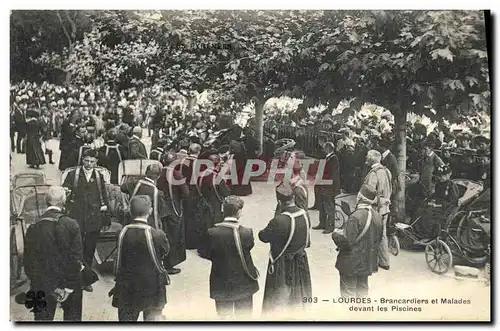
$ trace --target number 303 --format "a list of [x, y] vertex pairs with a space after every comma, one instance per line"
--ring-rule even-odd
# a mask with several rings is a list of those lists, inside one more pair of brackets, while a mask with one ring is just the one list
[[303, 297], [303, 303], [316, 303], [318, 302], [318, 298], [316, 297]]

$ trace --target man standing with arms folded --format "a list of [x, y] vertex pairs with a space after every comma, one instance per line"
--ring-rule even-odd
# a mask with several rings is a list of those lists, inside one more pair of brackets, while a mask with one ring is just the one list
[[259, 273], [254, 265], [250, 251], [254, 245], [254, 241], [252, 229], [241, 226], [238, 222], [244, 204], [242, 199], [236, 196], [228, 196], [223, 206], [224, 212], [224, 220], [208, 230], [209, 245], [207, 257], [212, 263], [210, 278], [210, 297], [215, 300], [216, 309], [219, 317], [251, 317], [253, 306], [253, 294], [259, 290], [258, 279]]
[[47, 210], [41, 217], [39, 221], [29, 227], [26, 233], [24, 264], [25, 272], [31, 283], [30, 290], [36, 293], [41, 290], [44, 294], [47, 306], [34, 313], [35, 321], [53, 321], [58, 301], [64, 310], [64, 321], [82, 321], [82, 285], [81, 281], [82, 259], [82, 239], [77, 221], [63, 214], [62, 210], [66, 201], [66, 192], [64, 188], [59, 186], [51, 186], [46, 195]]

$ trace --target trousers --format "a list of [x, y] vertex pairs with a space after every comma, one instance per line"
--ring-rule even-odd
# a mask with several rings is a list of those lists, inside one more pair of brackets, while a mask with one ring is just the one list
[[335, 227], [335, 197], [330, 195], [317, 195], [317, 198], [319, 198], [319, 226], [324, 228], [333, 230]]
[[93, 262], [94, 255], [97, 243], [100, 233], [100, 231], [92, 231], [94, 232], [90, 232], [82, 233], [83, 255], [83, 259], [86, 264], [90, 267], [92, 266]]
[[[141, 310], [136, 309], [132, 308], [118, 308], [118, 318], [120, 322], [128, 322], [137, 321]], [[162, 308], [157, 308], [155, 309], [149, 309], [143, 310], [143, 321], [158, 321], [162, 320]]]
[[[68, 297], [65, 301], [60, 304], [63, 310], [63, 321], [82, 321], [82, 290], [83, 289], [79, 288], [74, 290]], [[51, 295], [47, 295], [45, 299], [47, 304], [45, 308], [39, 311], [34, 311], [34, 321], [53, 321], [55, 314], [57, 306], [57, 300]]]
[[340, 290], [342, 298], [360, 297], [364, 297], [368, 296], [368, 292], [369, 288], [368, 283], [368, 276], [357, 276], [359, 275], [349, 276], [340, 274]]
[[251, 317], [252, 312], [253, 308], [253, 296], [249, 296], [249, 297], [235, 301], [223, 301], [215, 300], [216, 309], [217, 313], [220, 317]]
[[387, 229], [387, 223], [389, 215], [390, 214], [386, 214], [382, 216], [383, 228], [382, 233], [382, 237], [380, 243], [378, 247], [378, 265], [386, 267], [390, 267], [390, 256], [388, 244]]

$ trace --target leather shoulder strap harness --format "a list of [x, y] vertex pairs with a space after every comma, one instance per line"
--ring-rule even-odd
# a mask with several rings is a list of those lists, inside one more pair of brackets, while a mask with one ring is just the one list
[[239, 229], [240, 225], [238, 224], [227, 222], [221, 222], [223, 223], [218, 223], [214, 225], [218, 227], [222, 227], [231, 228], [233, 231], [233, 235], [239, 256], [246, 275], [250, 278], [255, 281], [257, 281], [260, 275], [257, 269], [258, 268], [255, 268], [256, 272], [256, 276], [253, 276], [250, 272], [243, 253], [243, 250], [241, 242], [241, 238], [239, 233]]
[[115, 267], [115, 276], [117, 276], [120, 270], [121, 262], [122, 258], [123, 240], [126, 233], [128, 229], [143, 229], [146, 237], [146, 239], [149, 253], [152, 260], [158, 273], [166, 280], [166, 284], [169, 285], [170, 283], [170, 279], [167, 272], [163, 266], [159, 258], [156, 253], [154, 246], [151, 228], [149, 225], [144, 224], [129, 224], [122, 229], [120, 233], [118, 238], [117, 251], [117, 255]]
[[158, 190], [155, 185], [146, 181], [141, 179], [142, 180], [139, 180], [134, 189], [130, 197], [131, 200], [137, 193], [141, 185], [146, 185], [152, 187], [153, 187], [153, 212], [155, 227], [156, 229], [160, 229], [159, 225], [158, 212]]
[[304, 216], [306, 223], [306, 238], [304, 246], [300, 249], [306, 248], [309, 243], [310, 239], [310, 224], [309, 219], [306, 212], [302, 209], [294, 213], [284, 212], [280, 214], [290, 217], [291, 221], [291, 227], [289, 236], [287, 241], [281, 251], [277, 257], [273, 258], [271, 251], [271, 249], [269, 253], [269, 260], [270, 262], [268, 271], [269, 275], [274, 273], [274, 265], [279, 258], [282, 257], [285, 252], [289, 246], [292, 240], [295, 233], [296, 222], [296, 218], [300, 216]]

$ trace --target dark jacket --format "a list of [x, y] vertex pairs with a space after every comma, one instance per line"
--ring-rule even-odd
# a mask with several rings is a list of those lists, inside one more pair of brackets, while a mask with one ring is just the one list
[[101, 206], [105, 205], [109, 207], [108, 197], [104, 180], [102, 176], [98, 174], [101, 185], [101, 192], [99, 192], [97, 184], [97, 171], [94, 170], [89, 183], [87, 182], [83, 168], [80, 172], [76, 189], [74, 188], [75, 169], [68, 174], [62, 186], [69, 188], [71, 191], [69, 206], [70, 216], [76, 219], [80, 227], [80, 230], [85, 233], [88, 232], [100, 231], [101, 228], [106, 225], [109, 220], [100, 211]]
[[337, 156], [333, 153], [325, 159], [325, 163], [324, 172], [322, 178], [324, 181], [329, 180], [333, 182], [327, 185], [319, 184], [319, 194], [325, 196], [331, 196], [335, 197], [336, 195], [340, 194], [341, 183], [340, 182], [340, 174], [339, 161]]
[[121, 178], [118, 178], [119, 166], [122, 161], [126, 160], [126, 151], [124, 147], [120, 145], [113, 141], [109, 141], [99, 149], [99, 165], [100, 165], [110, 170], [111, 174], [110, 182], [113, 184], [119, 184]]
[[135, 137], [131, 137], [128, 142], [128, 159], [148, 159], [147, 152], [145, 146], [140, 140]]
[[394, 195], [400, 187], [399, 182], [399, 175], [398, 164], [397, 160], [395, 156], [392, 152], [389, 151], [385, 158], [382, 158], [381, 163], [383, 165], [391, 172], [392, 178], [392, 194]]
[[[146, 195], [150, 197], [153, 210], [149, 217], [148, 222], [149, 226], [155, 227], [157, 221], [160, 227], [161, 218], [168, 215], [164, 193], [156, 187], [156, 183], [152, 180], [148, 178], [141, 179], [143, 180], [125, 183], [121, 185], [121, 191], [129, 196], [130, 200], [134, 191], [138, 183], [140, 184], [135, 195]], [[155, 191], [157, 191], [157, 204], [155, 207], [154, 194]], [[154, 211], [156, 207], [158, 220], [157, 218], [155, 223], [155, 218]]]
[[44, 213], [40, 219], [47, 218], [59, 219], [57, 222], [48, 220], [40, 221], [30, 226], [26, 232], [25, 243], [24, 268], [27, 276], [30, 280], [31, 284], [31, 289], [35, 291], [41, 290], [48, 294], [53, 292], [57, 288], [64, 288], [75, 289], [81, 285], [80, 272], [82, 261], [82, 242], [80, 230], [77, 221], [67, 216], [56, 210], [49, 210]]
[[357, 209], [350, 215], [344, 227], [344, 233], [340, 234], [336, 232], [332, 233], [332, 237], [339, 250], [337, 258], [336, 267], [342, 275], [351, 276], [368, 276], [378, 270], [378, 262], [377, 258], [378, 246], [382, 237], [382, 220], [380, 215], [376, 210], [376, 208], [372, 208], [372, 219], [368, 230], [357, 243], [356, 240], [363, 230], [365, 226], [368, 216], [368, 210], [364, 209]]
[[[117, 272], [115, 289], [112, 304], [115, 307], [141, 310], [159, 308], [163, 308], [166, 303], [166, 283], [162, 276], [160, 276], [156, 269], [153, 261], [150, 257], [145, 233], [143, 229], [128, 229], [123, 239], [121, 257], [121, 263], [120, 268]], [[169, 243], [164, 232], [160, 230], [152, 229], [152, 237], [157, 256], [161, 261], [169, 252]], [[132, 223], [145, 224], [144, 222], [135, 221]]]
[[[258, 282], [250, 278], [245, 272], [234, 240], [233, 229], [218, 226], [208, 229], [209, 242], [208, 259], [212, 261], [210, 277], [210, 298], [220, 301], [236, 301], [250, 296], [259, 290]], [[248, 269], [252, 276], [256, 276], [257, 272], [252, 259], [250, 251], [254, 246], [254, 241], [252, 229], [240, 226], [239, 231], [244, 256]], [[226, 221], [235, 223], [237, 221]]]

